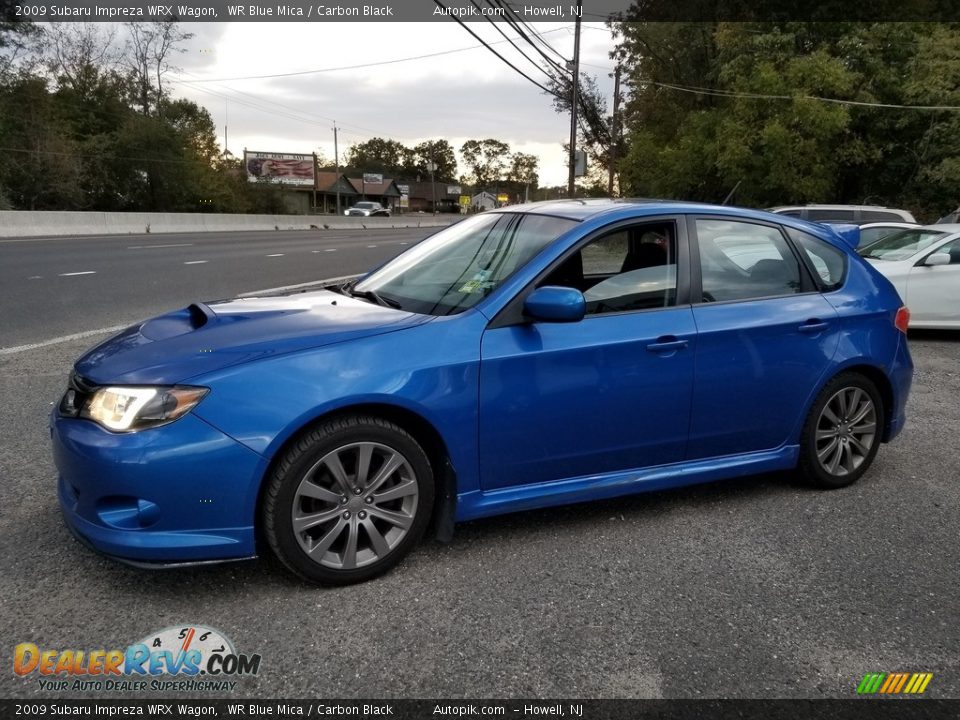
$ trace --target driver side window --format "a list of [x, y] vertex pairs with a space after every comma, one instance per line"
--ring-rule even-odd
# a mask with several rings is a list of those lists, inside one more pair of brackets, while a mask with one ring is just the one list
[[676, 301], [677, 257], [677, 236], [675, 223], [661, 221], [621, 228], [596, 238], [567, 258], [539, 284], [572, 287], [582, 291], [586, 301], [587, 316], [673, 306]]

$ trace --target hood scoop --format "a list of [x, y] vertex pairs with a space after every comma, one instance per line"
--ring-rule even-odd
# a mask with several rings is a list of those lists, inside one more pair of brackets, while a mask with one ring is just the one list
[[216, 316], [208, 306], [198, 302], [191, 305], [184, 309], [163, 315], [145, 322], [140, 329], [140, 333], [146, 338], [153, 341], [159, 341], [194, 331], [214, 320]]

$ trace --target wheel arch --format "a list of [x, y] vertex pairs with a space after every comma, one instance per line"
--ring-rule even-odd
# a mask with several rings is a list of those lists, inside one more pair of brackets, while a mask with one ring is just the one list
[[883, 432], [881, 436], [881, 442], [887, 442], [891, 428], [891, 423], [893, 416], [894, 396], [892, 383], [886, 373], [880, 367], [863, 362], [856, 362], [839, 368], [833, 373], [824, 377], [822, 382], [811, 395], [801, 421], [801, 427], [817, 398], [825, 387], [837, 377], [844, 374], [852, 373], [862, 375], [872, 382], [879, 392], [882, 405]]
[[427, 456], [434, 474], [435, 490], [434, 505], [431, 511], [431, 520], [427, 532], [443, 543], [452, 540], [457, 494], [457, 482], [456, 473], [445, 441], [434, 425], [421, 415], [410, 409], [387, 403], [368, 402], [339, 407], [313, 418], [288, 436], [284, 442], [274, 451], [261, 478], [257, 494], [254, 525], [258, 549], [266, 546], [260, 514], [268, 479], [287, 450], [313, 429], [329, 421], [344, 417], [361, 415], [379, 418], [393, 423], [410, 434], [423, 449]]

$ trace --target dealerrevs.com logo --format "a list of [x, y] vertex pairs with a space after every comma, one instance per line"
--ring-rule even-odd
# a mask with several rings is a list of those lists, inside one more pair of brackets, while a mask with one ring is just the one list
[[237, 684], [236, 676], [257, 676], [262, 656], [237, 653], [231, 640], [220, 631], [200, 625], [186, 625], [166, 628], [122, 649], [43, 649], [32, 643], [20, 643], [14, 649], [13, 669], [16, 675], [24, 677], [35, 676], [42, 691], [112, 691], [116, 692], [169, 691], [232, 691]]

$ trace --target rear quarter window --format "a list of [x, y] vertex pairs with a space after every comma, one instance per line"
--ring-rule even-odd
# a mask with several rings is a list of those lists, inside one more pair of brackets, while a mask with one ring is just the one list
[[845, 277], [847, 258], [846, 253], [824, 241], [808, 233], [791, 228], [786, 228], [788, 235], [801, 250], [809, 263], [815, 277], [824, 291], [835, 290], [841, 286]]

